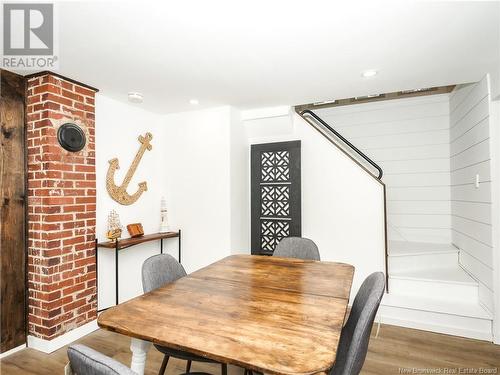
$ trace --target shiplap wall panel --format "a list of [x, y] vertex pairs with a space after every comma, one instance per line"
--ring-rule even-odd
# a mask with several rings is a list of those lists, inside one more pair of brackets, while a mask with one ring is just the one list
[[491, 182], [480, 183], [479, 188], [477, 188], [472, 184], [455, 185], [451, 186], [451, 191], [452, 201], [462, 201], [482, 203], [491, 203]]
[[419, 201], [417, 205], [414, 201], [387, 201], [387, 210], [388, 214], [418, 214], [422, 215], [429, 214], [446, 215], [450, 215], [450, 201]]
[[452, 119], [455, 117], [452, 112], [450, 115], [450, 122], [451, 126], [450, 131], [450, 138], [452, 142], [476, 125], [488, 117], [489, 105], [488, 101], [488, 97], [483, 97], [481, 101], [472, 107], [463, 117], [459, 118], [455, 121]]
[[389, 239], [399, 239], [422, 242], [451, 243], [450, 166], [449, 94], [395, 100], [321, 109], [316, 112], [326, 121], [381, 166], [384, 171], [383, 181], [387, 184], [387, 203], [389, 230]]
[[[452, 125], [458, 121], [462, 118], [473, 108], [479, 103], [481, 102], [484, 97], [488, 95], [487, 81], [483, 79], [481, 81], [474, 84], [463, 85], [454, 91], [451, 96], [452, 102], [450, 105], [450, 118]], [[465, 90], [464, 96], [458, 91]]]
[[[487, 81], [486, 77], [474, 85], [459, 86], [450, 94], [450, 153], [451, 187], [452, 241], [460, 250], [460, 263], [480, 284], [480, 301], [486, 306], [491, 307], [493, 303], [492, 280], [493, 271], [491, 212], [491, 177], [489, 139], [490, 135], [489, 122], [489, 99]], [[478, 174], [480, 183], [478, 187], [474, 184]]]
[[379, 164], [382, 168], [384, 170], [390, 171], [390, 175], [399, 174], [404, 174], [410, 171], [413, 173], [445, 172], [449, 173], [450, 163], [449, 158], [433, 158], [435, 159], [412, 160], [406, 160], [384, 161], [379, 162]]
[[342, 127], [358, 125], [385, 123], [404, 121], [419, 118], [427, 119], [439, 116], [448, 116], [449, 112], [449, 106], [446, 100], [442, 100], [437, 95], [434, 97], [425, 97], [405, 99], [400, 99], [392, 101], [384, 101], [353, 105], [341, 107], [335, 107], [319, 110], [322, 112], [327, 111], [336, 110], [335, 114], [329, 113], [321, 117], [327, 120], [334, 120]]
[[[458, 89], [456, 89], [451, 93], [450, 97], [450, 100], [449, 109], [451, 113], [455, 113], [456, 112], [456, 108], [461, 104], [474, 88], [477, 88], [477, 85], [474, 83], [469, 84], [460, 85], [462, 86]], [[451, 99], [452, 97], [453, 99], [452, 101]]]
[[465, 201], [451, 201], [451, 207], [453, 214], [462, 217], [466, 217], [473, 220], [486, 224], [491, 224], [491, 208], [489, 203], [481, 203]]
[[353, 140], [360, 137], [364, 137], [399, 134], [418, 133], [424, 131], [430, 131], [448, 129], [448, 124], [443, 122], [442, 116], [428, 117], [424, 123], [422, 123], [421, 119], [413, 119], [384, 123], [378, 123], [362, 125], [338, 127], [338, 130], [345, 136], [349, 138], [347, 139]]
[[466, 252], [462, 252], [459, 257], [460, 261], [463, 265], [466, 265], [468, 269], [470, 269], [471, 273], [476, 274], [484, 274], [484, 277], [482, 281], [489, 289], [493, 290], [493, 273], [489, 272], [489, 268], [481, 262], [479, 262]]
[[428, 228], [417, 228], [397, 227], [397, 231], [394, 230], [395, 227], [389, 223], [388, 232], [390, 239], [397, 240], [415, 242], [443, 243], [451, 243], [451, 236], [450, 229]]
[[427, 159], [440, 158], [446, 158], [450, 155], [448, 142], [444, 144], [426, 145], [422, 146], [406, 147], [384, 148], [372, 148], [369, 152], [372, 158], [379, 161], [402, 160]]
[[[410, 147], [428, 145], [445, 144], [449, 143], [449, 130], [436, 130], [434, 131], [427, 131], [419, 133], [400, 134], [379, 136], [377, 137], [368, 137], [356, 139], [355, 145], [362, 150], [367, 150], [367, 154], [369, 154], [368, 150], [372, 149], [402, 147]], [[425, 119], [421, 120], [425, 122]]]
[[493, 259], [493, 255], [490, 246], [486, 245], [467, 235], [457, 231], [453, 231], [453, 242], [457, 247], [462, 248], [474, 248], [475, 252], [474, 257], [486, 265], [492, 264]]
[[410, 228], [433, 228], [450, 229], [451, 225], [450, 215], [424, 214], [389, 214], [388, 217], [391, 222], [397, 221], [401, 227]]
[[456, 154], [451, 156], [451, 163], [453, 170], [464, 166], [468, 166], [479, 163], [484, 161], [489, 160], [489, 139], [487, 139], [475, 145], [464, 150], [460, 151]]
[[485, 306], [491, 311], [493, 311], [493, 274], [490, 269], [490, 268], [483, 264], [466, 252], [459, 252], [459, 261], [462, 266], [473, 276], [479, 274], [483, 275], [482, 279], [479, 282], [479, 299], [481, 303]]
[[448, 185], [450, 180], [450, 176], [449, 172], [432, 172], [428, 173], [415, 173], [407, 174], [409, 173], [395, 174], [385, 174], [384, 181], [386, 184], [392, 187], [407, 187], [430, 186], [444, 186]]
[[391, 201], [413, 201], [417, 202], [420, 201], [450, 201], [450, 191], [449, 186], [432, 186], [430, 187], [391, 187], [387, 188], [388, 200]]
[[483, 182], [487, 182], [491, 181], [491, 171], [490, 160], [478, 163], [466, 167], [462, 167], [456, 170], [451, 172], [451, 184], [454, 185], [470, 184], [470, 183], [475, 181], [476, 174], [480, 175], [480, 180]]
[[450, 146], [450, 153], [452, 156], [457, 154], [485, 140], [489, 140], [489, 125], [488, 118], [484, 119], [474, 127], [467, 132], [463, 134], [455, 140]]
[[487, 287], [482, 283], [480, 281], [479, 286], [479, 300], [483, 306], [484, 306], [489, 309], [490, 313], [494, 311], [494, 293], [491, 289]]
[[456, 215], [452, 215], [451, 226], [458, 232], [466, 234], [480, 242], [488, 246], [492, 246], [491, 231], [491, 225], [478, 222], [471, 219], [460, 217]]

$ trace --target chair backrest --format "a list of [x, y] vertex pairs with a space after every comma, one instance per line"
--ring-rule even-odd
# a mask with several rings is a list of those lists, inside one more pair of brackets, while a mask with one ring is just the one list
[[137, 375], [136, 373], [126, 366], [119, 362], [84, 345], [76, 344], [70, 346], [67, 351], [68, 356], [72, 372], [77, 375]]
[[168, 254], [160, 254], [151, 257], [145, 260], [142, 267], [142, 278], [143, 290], [145, 293], [165, 285], [187, 275], [183, 267], [175, 258]]
[[356, 296], [347, 322], [342, 330], [335, 363], [329, 375], [357, 375], [361, 371], [366, 357], [372, 326], [385, 289], [385, 275], [381, 272], [376, 272], [367, 277], [360, 288]]
[[307, 260], [320, 260], [320, 256], [318, 248], [315, 243], [311, 240], [307, 238], [297, 237], [286, 237], [281, 240], [276, 247], [273, 256], [276, 256], [290, 258], [295, 258]]

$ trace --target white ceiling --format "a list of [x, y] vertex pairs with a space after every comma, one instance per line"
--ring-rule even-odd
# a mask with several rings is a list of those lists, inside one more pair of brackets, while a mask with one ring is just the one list
[[[168, 1], [63, 2], [58, 4], [60, 73], [98, 88], [106, 95], [125, 101], [129, 90], [144, 93], [144, 109], [164, 113], [195, 109], [188, 100], [195, 98], [200, 102], [196, 109], [229, 104], [242, 109], [289, 104], [298, 104], [384, 92], [476, 81], [500, 64], [500, 2], [464, 2], [400, 1], [396, 2], [302, 1], [217, 0], [205, 1], [176, 0]], [[380, 72], [375, 78], [365, 79], [360, 76], [361, 71], [372, 68]]]

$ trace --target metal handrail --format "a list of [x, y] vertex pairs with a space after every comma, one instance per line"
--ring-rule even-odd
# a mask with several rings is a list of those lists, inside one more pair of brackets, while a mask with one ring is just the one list
[[300, 116], [309, 115], [312, 117], [332, 133], [367, 162], [375, 168], [378, 172], [378, 176], [375, 177], [380, 180], [383, 175], [383, 171], [381, 167], [372, 160], [355, 146], [327, 123], [316, 114], [310, 110], [307, 109], [300, 112]]

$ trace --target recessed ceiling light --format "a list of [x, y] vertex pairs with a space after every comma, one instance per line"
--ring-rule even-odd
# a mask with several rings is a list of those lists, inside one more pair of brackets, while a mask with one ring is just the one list
[[135, 92], [129, 92], [128, 95], [128, 100], [133, 103], [142, 103], [143, 101], [143, 96], [141, 93]]
[[362, 77], [366, 78], [370, 78], [376, 76], [378, 72], [376, 71], [378, 70], [370, 69], [372, 70], [367, 70], [362, 72]]
[[189, 103], [192, 105], [198, 105], [199, 103], [200, 102], [196, 99], [193, 99], [189, 100]]

